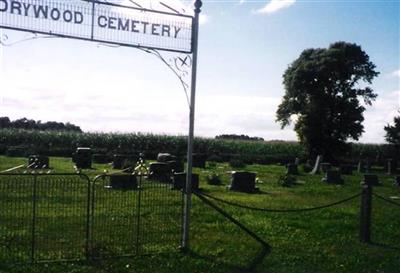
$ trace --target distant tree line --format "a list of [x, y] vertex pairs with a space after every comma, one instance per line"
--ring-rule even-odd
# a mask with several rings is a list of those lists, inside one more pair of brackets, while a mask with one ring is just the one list
[[82, 132], [81, 128], [75, 125], [68, 122], [66, 123], [51, 121], [45, 122], [32, 120], [32, 119], [23, 118], [12, 121], [7, 117], [0, 117], [0, 129], [21, 129], [32, 130], [55, 131], [63, 131], [78, 132]]
[[264, 141], [264, 139], [260, 137], [252, 137], [245, 135], [227, 134], [223, 134], [215, 137], [215, 139], [223, 139], [240, 140], [258, 141]]

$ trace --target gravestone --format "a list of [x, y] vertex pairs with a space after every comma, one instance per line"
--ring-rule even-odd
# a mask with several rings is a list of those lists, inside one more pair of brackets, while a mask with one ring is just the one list
[[318, 174], [320, 171], [320, 167], [322, 160], [323, 156], [322, 158], [322, 155], [318, 155], [313, 169], [311, 172], [311, 174]]
[[136, 176], [134, 175], [120, 174], [109, 175], [109, 179], [110, 183], [108, 187], [107, 185], [106, 188], [113, 189], [130, 190], [134, 190], [138, 189], [138, 185]]
[[231, 176], [231, 183], [228, 187], [229, 190], [242, 192], [249, 193], [253, 193], [258, 191], [259, 189], [255, 187], [256, 173], [250, 172], [245, 172], [239, 171], [237, 172], [233, 172]]
[[297, 157], [296, 156], [294, 164], [298, 166], [300, 163], [300, 159]]
[[331, 170], [331, 164], [329, 163], [321, 163], [321, 170], [324, 174], [325, 173], [329, 170]]
[[138, 161], [138, 157], [133, 155], [115, 154], [114, 154], [112, 163], [113, 169], [124, 169], [129, 167], [133, 167], [136, 163]]
[[363, 185], [377, 186], [381, 186], [382, 184], [379, 180], [377, 175], [371, 174], [364, 174], [364, 178], [362, 182], [360, 183]]
[[396, 176], [394, 180], [394, 184], [399, 187], [400, 187], [400, 176]]
[[[173, 184], [172, 189], [179, 190], [186, 189], [186, 175], [188, 175], [184, 172], [180, 172], [178, 173], [174, 173], [173, 178]], [[199, 175], [197, 174], [192, 173], [192, 182], [191, 180], [192, 186], [191, 185], [192, 191], [200, 190], [199, 189]]]
[[27, 151], [28, 147], [20, 146], [9, 146], [6, 151], [6, 155], [10, 157], [23, 157], [27, 156]]
[[160, 162], [153, 162], [155, 163], [150, 163], [149, 168], [149, 179], [151, 179], [159, 181], [165, 183], [171, 183], [171, 176], [172, 174], [170, 165], [166, 163]]
[[32, 169], [36, 169], [49, 168], [49, 157], [45, 156], [35, 155], [30, 155], [28, 159], [28, 167]]
[[192, 166], [195, 167], [201, 168], [205, 168], [206, 166], [207, 155], [205, 154], [193, 153], [192, 158]]
[[177, 157], [168, 153], [158, 153], [157, 157], [157, 161], [160, 162], [176, 161], [177, 159]]
[[371, 170], [372, 164], [370, 160], [367, 160], [365, 163], [365, 171], [367, 174], [371, 172]]
[[307, 160], [302, 166], [302, 170], [307, 173], [311, 172], [313, 168], [311, 165], [311, 164], [310, 160]]
[[339, 171], [335, 170], [327, 170], [325, 174], [325, 177], [321, 181], [330, 184], [343, 184], [344, 182], [345, 181], [341, 178], [341, 174]]
[[96, 153], [98, 154], [93, 154], [92, 157], [92, 162], [95, 163], [102, 164], [106, 164], [110, 162], [110, 159], [108, 155], [104, 154], [100, 154]]
[[91, 168], [92, 160], [91, 149], [86, 147], [78, 147], [76, 151], [73, 156], [73, 161], [78, 169], [89, 169]]
[[177, 173], [183, 172], [184, 170], [184, 163], [181, 161], [168, 161], [164, 163], [168, 164], [170, 167], [172, 172]]
[[340, 174], [347, 175], [352, 175], [353, 173], [353, 166], [351, 165], [346, 164], [348, 165], [340, 165], [339, 170], [342, 173]]
[[286, 174], [291, 175], [297, 175], [298, 173], [298, 167], [297, 167], [298, 165], [292, 163], [288, 163], [290, 164], [287, 164], [287, 170]]
[[358, 163], [357, 168], [357, 172], [362, 173], [365, 171], [364, 163], [361, 159]]
[[397, 173], [397, 164], [396, 160], [390, 159], [388, 159], [387, 162], [387, 173], [388, 175], [392, 175], [396, 173]]

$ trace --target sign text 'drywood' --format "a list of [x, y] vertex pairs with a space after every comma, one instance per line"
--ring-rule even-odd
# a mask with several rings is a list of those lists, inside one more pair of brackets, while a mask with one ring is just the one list
[[192, 38], [192, 17], [183, 15], [140, 9], [95, 1], [80, 1], [76, 0], [68, 1], [40, 0], [0, 0], [0, 27], [6, 28], [68, 37], [131, 46], [154, 48], [182, 52], [191, 52]]

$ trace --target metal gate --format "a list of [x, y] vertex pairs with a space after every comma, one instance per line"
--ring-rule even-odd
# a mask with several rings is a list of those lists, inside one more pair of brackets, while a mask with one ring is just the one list
[[182, 231], [182, 212], [183, 196], [181, 191], [177, 191], [171, 190], [170, 184], [139, 178], [137, 182], [137, 189], [110, 189], [110, 176], [100, 176], [94, 180], [93, 185], [92, 199], [91, 232], [91, 255], [94, 257], [147, 254], [152, 253], [170, 251], [176, 250], [180, 243]]
[[91, 259], [148, 254], [176, 250], [179, 245], [182, 234], [182, 215], [183, 197], [182, 192], [170, 190], [170, 185], [139, 178], [137, 189], [116, 189], [110, 187], [110, 176], [103, 175], [98, 177], [92, 182], [88, 176], [79, 174], [0, 174], [0, 262], [5, 263], [57, 261]]

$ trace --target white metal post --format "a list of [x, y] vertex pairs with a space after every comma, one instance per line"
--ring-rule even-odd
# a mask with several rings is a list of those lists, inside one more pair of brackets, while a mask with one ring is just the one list
[[201, 11], [202, 4], [202, 0], [196, 0], [194, 4], [195, 8], [195, 16], [193, 22], [192, 42], [193, 56], [192, 68], [191, 89], [190, 105], [189, 122], [188, 148], [187, 153], [187, 166], [186, 187], [184, 199], [183, 226], [182, 250], [187, 250], [189, 247], [189, 240], [190, 218], [191, 199], [192, 183], [192, 158], [193, 150], [194, 130], [195, 108], [196, 81], [197, 71], [198, 38], [199, 30], [199, 15]]

